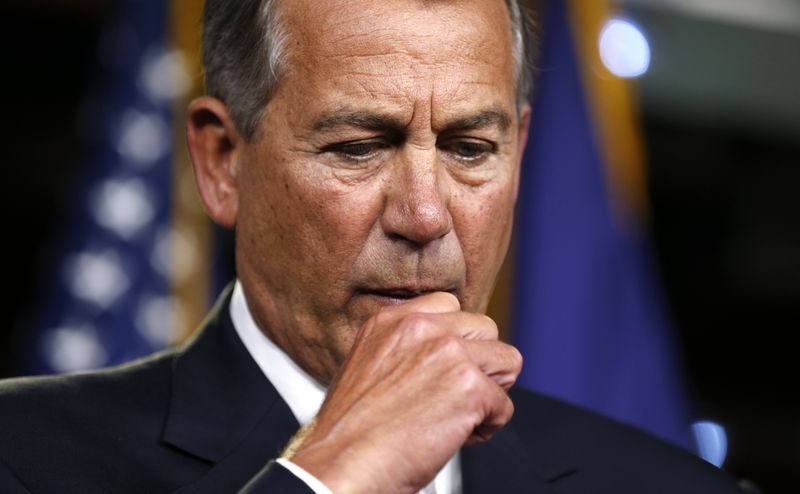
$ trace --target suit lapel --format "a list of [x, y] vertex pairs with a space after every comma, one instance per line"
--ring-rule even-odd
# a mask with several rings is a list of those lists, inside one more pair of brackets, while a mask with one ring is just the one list
[[463, 489], [464, 494], [517, 494], [521, 493], [540, 494], [552, 494], [556, 492], [550, 483], [576, 471], [570, 462], [545, 448], [525, 444], [515, 430], [512, 422], [502, 429], [487, 443], [463, 449], [461, 453], [462, 463]]
[[251, 454], [258, 467], [251, 471], [251, 476], [271, 458], [275, 457], [299, 426], [290, 410], [249, 354], [236, 333], [229, 314], [229, 307], [232, 289], [232, 284], [222, 294], [207, 318], [200, 333], [180, 351], [173, 364], [171, 399], [163, 436], [163, 441], [192, 455], [213, 463]]
[[236, 492], [240, 489], [261, 470], [267, 465], [270, 460], [276, 458], [297, 429], [297, 422], [280, 399], [281, 406], [274, 406], [264, 414], [255, 426], [230, 454], [217, 463], [203, 476], [197, 481], [174, 492], [173, 494], [212, 494]]

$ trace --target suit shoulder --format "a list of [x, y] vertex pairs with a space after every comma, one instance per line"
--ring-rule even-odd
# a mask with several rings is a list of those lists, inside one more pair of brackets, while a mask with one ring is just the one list
[[515, 389], [511, 394], [516, 409], [513, 421], [514, 428], [529, 445], [536, 441], [572, 460], [578, 467], [578, 473], [563, 482], [578, 484], [577, 492], [607, 492], [601, 488], [595, 489], [592, 485], [638, 486], [635, 492], [662, 493], [680, 492], [685, 493], [731, 494], [743, 492], [733, 478], [688, 451], [670, 444], [648, 433], [605, 417], [583, 408], [525, 390]]
[[64, 421], [74, 414], [85, 419], [95, 412], [99, 415], [118, 409], [123, 410], [128, 407], [136, 409], [147, 403], [153, 404], [166, 400], [173, 357], [173, 351], [160, 353], [119, 366], [100, 370], [62, 375], [24, 377], [0, 380], [0, 418], [5, 424], [31, 422], [41, 415], [52, 416], [58, 412]]
[[6, 479], [16, 479], [33, 492], [170, 492], [200, 476], [207, 470], [208, 464], [166, 444], [163, 439], [165, 420], [169, 410], [175, 352], [169, 351], [117, 367], [72, 375], [19, 378], [0, 382], [0, 421], [3, 425], [3, 439], [0, 443], [0, 492], [5, 469]]

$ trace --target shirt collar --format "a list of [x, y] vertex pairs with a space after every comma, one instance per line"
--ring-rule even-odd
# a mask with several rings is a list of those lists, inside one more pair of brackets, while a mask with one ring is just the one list
[[260, 330], [251, 315], [241, 283], [237, 280], [234, 287], [230, 307], [230, 313], [233, 325], [239, 337], [261, 370], [287, 404], [302, 427], [315, 417], [325, 397], [326, 389], [299, 366]]

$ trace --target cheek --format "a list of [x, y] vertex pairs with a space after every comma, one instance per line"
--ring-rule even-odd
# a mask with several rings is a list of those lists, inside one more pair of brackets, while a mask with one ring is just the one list
[[475, 302], [479, 305], [487, 300], [494, 285], [496, 275], [501, 266], [507, 250], [513, 222], [513, 187], [510, 183], [507, 187], [496, 188], [489, 191], [480, 191], [459, 195], [459, 200], [462, 205], [454, 218], [457, 233], [463, 248], [467, 266], [468, 286], [471, 297], [476, 297]]
[[241, 215], [237, 226], [239, 237], [248, 244], [242, 247], [261, 249], [263, 255], [280, 258], [292, 250], [287, 248], [300, 239], [289, 225], [304, 225], [303, 216], [305, 212], [298, 206], [303, 203], [303, 199], [296, 188], [281, 171], [281, 163], [276, 159], [273, 163], [255, 162], [244, 168], [240, 178], [240, 207]]
[[[324, 168], [317, 168], [317, 173], [307, 173], [287, 178], [297, 198], [296, 206], [303, 214], [293, 222], [287, 222], [287, 227], [295, 230], [301, 241], [312, 247], [313, 259], [308, 259], [312, 265], [320, 265], [322, 269], [328, 272], [347, 272], [363, 248], [371, 230], [380, 213], [380, 190], [374, 190], [368, 185], [351, 186], [343, 183]], [[346, 275], [340, 276], [336, 274], [331, 281], [346, 280]]]
[[380, 211], [380, 201], [369, 187], [350, 188], [312, 163], [287, 159], [273, 161], [270, 165], [272, 171], [268, 174], [259, 170], [244, 178], [249, 192], [245, 197], [255, 207], [240, 209], [254, 211], [248, 219], [251, 226], [248, 237], [261, 247], [271, 259], [266, 267], [273, 284], [285, 285], [280, 291], [304, 294], [325, 289], [330, 295], [323, 298], [332, 301], [339, 299], [337, 289], [347, 285], [351, 267], [361, 250]]

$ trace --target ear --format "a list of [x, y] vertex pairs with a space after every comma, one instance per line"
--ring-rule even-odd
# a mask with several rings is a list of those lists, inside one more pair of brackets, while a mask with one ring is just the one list
[[518, 141], [516, 161], [514, 193], [514, 200], [516, 201], [518, 193], [520, 180], [520, 176], [524, 152], [528, 139], [530, 126], [531, 112], [531, 108], [530, 104], [526, 103], [519, 112]]
[[238, 209], [238, 194], [236, 178], [239, 160], [244, 145], [244, 141], [235, 126], [228, 110], [224, 103], [212, 97], [204, 96], [193, 101], [189, 107], [187, 129], [187, 142], [194, 170], [194, 174], [201, 199], [208, 213], [214, 221], [224, 227], [233, 228], [236, 224]]

